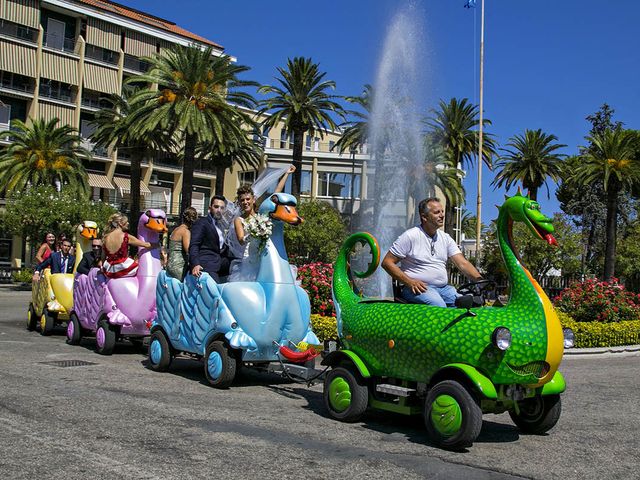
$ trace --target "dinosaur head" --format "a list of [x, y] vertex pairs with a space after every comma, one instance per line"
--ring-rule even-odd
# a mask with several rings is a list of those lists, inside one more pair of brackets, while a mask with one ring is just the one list
[[88, 240], [97, 239], [98, 227], [96, 222], [88, 221], [84, 220], [77, 228], [77, 233], [82, 237]]
[[524, 196], [520, 190], [512, 197], [507, 197], [502, 207], [507, 210], [507, 212], [513, 221], [519, 221], [528, 226], [531, 231], [541, 239], [545, 240], [549, 244], [555, 246], [559, 245], [553, 235], [554, 229], [551, 219], [542, 213], [540, 209], [540, 205], [535, 201], [530, 199], [528, 195]]
[[141, 216], [139, 222], [139, 227], [142, 226], [147, 229], [155, 232], [159, 234], [164, 233], [168, 231], [166, 223], [167, 223], [165, 211], [158, 209], [147, 209]]
[[298, 214], [296, 208], [297, 202], [295, 197], [289, 194], [283, 193], [275, 193], [263, 201], [259, 209], [259, 213], [267, 215], [274, 220], [278, 220], [293, 225], [298, 225], [304, 221]]

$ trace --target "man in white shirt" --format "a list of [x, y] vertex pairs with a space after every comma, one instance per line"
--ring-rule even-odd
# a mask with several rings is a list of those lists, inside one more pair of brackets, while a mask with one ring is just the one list
[[457, 293], [454, 287], [448, 284], [446, 264], [449, 258], [461, 272], [471, 280], [477, 281], [482, 279], [480, 273], [463, 255], [451, 236], [439, 229], [444, 225], [444, 209], [439, 199], [433, 197], [421, 201], [419, 205], [421, 224], [406, 231], [394, 242], [382, 263], [382, 267], [396, 280], [403, 284], [402, 297], [410, 303], [420, 303], [445, 307], [454, 305]]

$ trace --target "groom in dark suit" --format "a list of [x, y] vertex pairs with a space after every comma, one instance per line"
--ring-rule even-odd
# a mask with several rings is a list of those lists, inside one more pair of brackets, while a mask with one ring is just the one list
[[61, 251], [52, 253], [48, 258], [36, 266], [34, 273], [38, 276], [44, 268], [50, 267], [52, 274], [65, 273], [73, 273], [75, 261], [75, 255], [70, 255], [71, 241], [64, 239], [61, 244]]
[[216, 282], [220, 282], [220, 277], [228, 275], [230, 262], [228, 246], [224, 240], [224, 229], [218, 224], [226, 207], [226, 199], [222, 196], [216, 195], [211, 198], [208, 215], [195, 222], [191, 229], [191, 237], [189, 249], [189, 256], [191, 272], [194, 276], [199, 277], [202, 271], [207, 272]]

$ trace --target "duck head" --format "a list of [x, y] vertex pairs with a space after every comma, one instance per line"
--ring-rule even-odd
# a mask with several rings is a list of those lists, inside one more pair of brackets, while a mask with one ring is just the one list
[[297, 201], [295, 197], [289, 194], [283, 193], [275, 193], [263, 201], [259, 209], [260, 214], [267, 215], [274, 220], [276, 220], [293, 225], [299, 225], [304, 221], [298, 214], [296, 207], [297, 205]]

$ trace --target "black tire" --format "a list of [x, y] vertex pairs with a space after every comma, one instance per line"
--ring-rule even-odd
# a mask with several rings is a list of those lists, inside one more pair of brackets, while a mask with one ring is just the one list
[[331, 417], [344, 422], [355, 422], [359, 420], [365, 412], [368, 406], [368, 388], [364, 380], [358, 373], [354, 373], [349, 369], [341, 366], [331, 369], [324, 379], [323, 394], [324, 403]]
[[111, 355], [114, 349], [117, 337], [115, 327], [108, 323], [107, 319], [103, 317], [99, 320], [96, 332], [96, 352], [103, 355]]
[[55, 326], [57, 318], [57, 314], [49, 311], [45, 308], [41, 317], [40, 326], [40, 331], [41, 335], [46, 336], [51, 335]]
[[67, 328], [67, 337], [66, 342], [70, 345], [77, 345], [80, 343], [82, 336], [82, 328], [80, 324], [79, 320], [75, 312], [71, 312], [68, 323]]
[[206, 377], [211, 386], [221, 389], [228, 388], [232, 383], [235, 377], [237, 368], [237, 361], [234, 355], [231, 354], [226, 344], [218, 340], [210, 342], [207, 346], [204, 361], [204, 368]]
[[27, 325], [26, 327], [28, 331], [32, 331], [36, 330], [38, 322], [38, 318], [37, 317], [32, 303], [30, 303], [29, 306], [27, 314]]
[[163, 331], [161, 330], [155, 330], [151, 336], [148, 350], [149, 366], [152, 370], [162, 372], [168, 370], [173, 358], [173, 355], [168, 341]]
[[519, 414], [514, 411], [509, 411], [509, 415], [518, 428], [524, 433], [539, 435], [545, 433], [556, 425], [561, 415], [561, 402], [560, 395], [549, 395], [547, 396], [539, 396], [519, 402]]
[[442, 448], [453, 450], [460, 450], [472, 445], [480, 433], [482, 425], [482, 411], [477, 400], [462, 384], [452, 380], [446, 380], [436, 384], [428, 393], [425, 402], [424, 418], [427, 431], [433, 441]]

